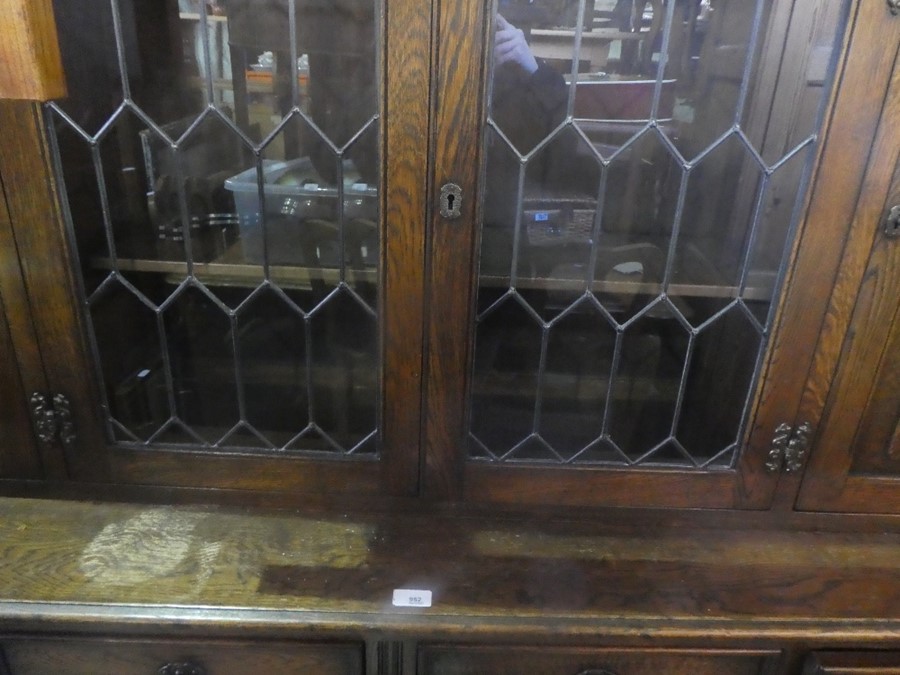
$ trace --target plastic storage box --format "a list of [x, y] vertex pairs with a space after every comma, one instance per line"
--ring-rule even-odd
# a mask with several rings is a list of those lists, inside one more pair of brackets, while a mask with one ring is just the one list
[[[359, 180], [359, 175], [350, 161], [345, 161], [343, 201], [337, 186], [323, 184], [308, 157], [289, 161], [263, 160], [263, 184], [269, 259], [270, 264], [336, 264], [341, 214], [345, 230], [345, 242], [350, 231], [357, 232], [361, 228], [351, 226], [351, 221], [369, 222], [374, 233], [378, 207], [377, 189]], [[225, 188], [232, 193], [239, 220], [240, 234], [245, 260], [257, 263], [263, 262], [262, 215], [256, 168], [253, 167], [225, 180]], [[316, 250], [315, 261], [308, 253], [301, 262], [298, 252]], [[367, 250], [361, 257], [368, 259], [373, 256]], [[330, 231], [332, 240], [327, 242]]]

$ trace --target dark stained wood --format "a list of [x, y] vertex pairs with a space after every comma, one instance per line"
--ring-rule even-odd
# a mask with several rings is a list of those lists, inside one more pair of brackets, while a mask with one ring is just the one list
[[[780, 324], [780, 332], [772, 347], [767, 379], [763, 379], [758, 397], [759, 413], [747, 435], [748, 441], [737, 472], [721, 473], [662, 471], [635, 472], [594, 469], [553, 469], [489, 468], [466, 464], [462, 433], [466, 411], [461, 402], [465, 393], [470, 344], [458, 341], [457, 330], [470, 330], [471, 288], [454, 285], [456, 269], [471, 252], [471, 240], [465, 231], [446, 233], [446, 224], [436, 219], [432, 261], [428, 351], [429, 375], [426, 392], [426, 494], [516, 503], [674, 506], [766, 508], [771, 504], [781, 476], [766, 471], [765, 465], [774, 428], [783, 421], [791, 421], [806, 378], [810, 352], [801, 347], [815, 341], [825, 308], [824, 294], [839, 269], [845, 225], [843, 213], [852, 213], [859, 184], [848, 186], [847, 171], [854, 177], [867, 163], [890, 73], [891, 58], [868, 53], [869, 35], [882, 24], [884, 7], [862, 7], [856, 17], [856, 5], [839, 64], [842, 88], [832, 98], [812, 192], [812, 210], [806, 220], [817, 224], [795, 248], [796, 259]], [[801, 104], [791, 82], [777, 85], [766, 81], [758, 86], [771, 89], [781, 107]], [[445, 142], [437, 126], [436, 166], [441, 167], [443, 141], [451, 158], [466, 128], [452, 122], [457, 135]], [[805, 60], [796, 79], [807, 85]], [[438, 93], [445, 91], [452, 80], [438, 81]], [[785, 140], [773, 132], [772, 144], [785, 144]], [[872, 105], [860, 119], [858, 106]], [[795, 29], [801, 32], [813, 30], [805, 23]], [[864, 92], [858, 83], [863, 78], [867, 83]], [[433, 190], [441, 183], [437, 175]], [[440, 77], [450, 78], [439, 68]], [[452, 252], [453, 261], [443, 259]]]
[[[385, 65], [394, 75], [385, 87], [386, 101], [381, 112], [389, 127], [384, 134], [385, 179], [383, 212], [387, 223], [382, 264], [384, 294], [404, 299], [400, 302], [380, 301], [383, 314], [384, 411], [380, 422], [383, 429], [384, 470], [366, 461], [354, 463], [285, 459], [283, 468], [278, 460], [219, 458], [197, 455], [130, 453], [106, 454], [103, 433], [96, 419], [97, 390], [86, 391], [93, 385], [91, 364], [83, 343], [72, 346], [73, 352], [48, 355], [55, 378], [78, 377], [85, 385], [77, 402], [79, 423], [88, 428], [84, 454], [71, 459], [73, 477], [83, 481], [102, 480], [111, 473], [115, 479], [143, 484], [212, 486], [278, 490], [292, 494], [334, 492], [372, 494], [380, 483], [389, 492], [408, 496], [417, 489], [422, 324], [424, 236], [423, 228], [425, 164], [422, 160], [427, 140], [430, 9], [420, 3], [391, 3], [389, 23], [385, 37], [394, 48], [385, 51]], [[34, 129], [32, 146], [10, 149], [11, 164], [21, 155], [18, 190], [37, 192], [48, 171], [39, 127]], [[36, 278], [32, 295], [43, 305], [66, 307], [58, 313], [74, 326], [79, 318], [73, 292], [68, 302], [56, 299], [78, 286], [71, 277], [64, 282]], [[55, 196], [44, 194], [34, 202], [47, 208], [20, 211], [15, 219], [33, 230], [32, 222], [62, 223]], [[60, 253], [67, 250], [67, 241], [56, 233], [51, 238], [33, 241], [25, 254], [32, 261], [48, 255], [38, 247], [42, 244]], [[22, 106], [9, 113], [8, 124], [34, 124]], [[64, 344], [72, 344], [79, 330], [71, 330]], [[45, 347], [60, 341], [44, 333]], [[410, 31], [418, 26], [418, 43]], [[67, 263], [55, 267], [62, 273]]]
[[804, 668], [803, 675], [900, 675], [900, 652], [850, 652], [819, 652], [810, 656]]
[[111, 476], [114, 481], [130, 484], [183, 487], [234, 489], [316, 494], [349, 492], [371, 495], [380, 492], [381, 478], [377, 460], [362, 458], [313, 459], [283, 456], [275, 458], [271, 456], [230, 456], [213, 452], [177, 452], [157, 448], [145, 450], [112, 449], [109, 458]]
[[45, 101], [65, 95], [66, 88], [59, 50], [51, 0], [12, 0], [5, 4], [0, 23], [0, 32], [3, 36], [0, 46], [0, 99], [25, 99]]
[[363, 675], [364, 670], [362, 645], [329, 645], [256, 642], [242, 644], [238, 642], [91, 640], [42, 639], [13, 639], [4, 641], [4, 647], [11, 670], [18, 675], [41, 675], [58, 671], [73, 675], [143, 675], [160, 672], [160, 668], [168, 664], [190, 664], [203, 668], [203, 672], [227, 675], [244, 675], [251, 673], [338, 675]]
[[3, 313], [4, 307], [0, 297], [0, 380], [4, 384], [0, 388], [0, 477], [39, 478], [42, 474], [36, 439], [32, 432], [27, 395], [23, 387], [12, 343]]
[[[28, 403], [28, 395], [23, 385], [15, 348], [9, 328], [3, 294], [10, 284], [18, 286], [21, 293], [18, 262], [12, 251], [1, 248], [2, 266], [6, 272], [0, 279], [0, 383], [0, 477], [36, 478], [42, 475], [41, 463], [36, 440], [32, 432]], [[7, 232], [10, 225], [3, 187], [0, 180], [0, 229]], [[19, 322], [30, 322], [30, 312], [19, 318]]]
[[733, 506], [733, 494], [736, 478], [733, 471], [708, 472], [665, 470], [615, 470], [590, 468], [502, 467], [474, 464], [467, 468], [465, 494], [466, 499], [515, 504], [551, 504], [569, 506], [602, 503], [608, 505], [639, 505], [658, 508], [729, 508]]
[[[897, 477], [869, 457], [878, 444], [896, 448], [897, 426], [871, 423], [889, 403], [898, 377], [897, 254], [873, 234], [900, 146], [897, 96], [884, 96], [897, 68], [898, 28], [882, 2], [853, 1], [851, 26], [806, 220], [797, 249], [758, 417], [739, 473], [464, 467], [462, 438], [469, 361], [480, 140], [486, 12], [484, 2], [383, 2], [385, 20], [381, 279], [383, 461], [305, 459], [107, 448], [95, 411], [98, 399], [74, 291], [77, 287], [37, 107], [0, 102], [0, 175], [9, 192], [9, 216], [0, 211], [0, 298], [9, 326], [0, 321], [0, 352], [18, 355], [23, 386], [3, 389], [15, 401], [34, 387], [65, 391], [76, 403], [84, 440], [69, 461], [73, 482], [3, 483], [56, 496], [230, 502], [243, 509], [0, 499], [0, 649], [11, 659], [11, 672], [103, 672], [92, 658], [110, 663], [110, 672], [154, 672], [166, 660], [196, 658], [217, 672], [363, 673], [410, 674], [426, 673], [576, 673], [604, 666], [619, 675], [641, 672], [795, 674], [813, 649], [896, 649], [900, 642], [900, 535]], [[769, 439], [776, 421], [815, 419], [824, 412], [821, 440], [807, 471], [824, 488], [814, 508], [894, 512], [880, 517], [765, 511], [777, 490], [776, 508], [792, 508], [798, 481], [762, 473]], [[817, 655], [823, 673], [894, 672], [893, 656]], [[463, 186], [463, 218], [448, 223], [431, 210], [439, 187], [449, 180]], [[427, 609], [393, 608], [389, 597], [398, 586], [434, 590], [435, 605]], [[31, 459], [10, 471], [5, 459], [33, 457], [0, 434], [0, 475], [31, 476]], [[41, 455], [47, 477], [66, 477], [61, 450]], [[424, 495], [444, 503], [416, 500], [421, 456]], [[14, 433], [27, 439], [29, 432], [15, 410]], [[301, 505], [305, 511], [265, 511], [261, 507]], [[0, 360], [0, 374], [15, 373], [16, 363]], [[583, 508], [600, 503], [644, 508]], [[843, 453], [832, 463], [828, 443]]]
[[[798, 502], [798, 508], [834, 511], [850, 511], [862, 513], [896, 513], [900, 504], [900, 459], [897, 455], [900, 401], [900, 355], [900, 310], [894, 322], [871, 323], [871, 316], [864, 317], [860, 330], [892, 331], [889, 339], [885, 340], [881, 360], [864, 355], [864, 345], [870, 335], [857, 333], [847, 358], [842, 361], [833, 395], [827, 407], [821, 433], [817, 438]], [[879, 343], [869, 343], [870, 348]]]
[[420, 649], [420, 675], [480, 675], [486, 673], [493, 675], [543, 675], [547, 674], [572, 675], [626, 675], [640, 673], [665, 673], [669, 675], [760, 675], [771, 672], [779, 656], [777, 652], [749, 652], [662, 650], [652, 649], [638, 650], [538, 648], [494, 646], [486, 647], [467, 647], [456, 645], [429, 645]]
[[[863, 460], [856, 467], [853, 456], [858, 452], [864, 457], [888, 450], [900, 413], [900, 382], [896, 376], [900, 362], [897, 351], [900, 346], [900, 248], [896, 240], [883, 236], [883, 222], [888, 209], [900, 201], [900, 54], [898, 49], [891, 89], [862, 194], [854, 218], [848, 264], [865, 253], [868, 260], [853, 310], [836, 377], [832, 384], [813, 451], [798, 502], [799, 508], [894, 513], [900, 509], [900, 462], [895, 462], [891, 470], [881, 472]], [[833, 324], [843, 319], [852, 271], [838, 280], [829, 317]], [[801, 406], [801, 414], [815, 420], [821, 409]]]
[[[478, 182], [484, 85], [485, 3], [476, 1], [456, 2], [441, 0], [435, 4], [437, 12], [433, 93], [433, 137], [430, 153], [434, 165], [430, 173], [429, 196], [433, 205], [429, 217], [430, 230], [426, 332], [425, 418], [422, 450], [424, 454], [423, 494], [429, 498], [445, 499], [459, 497], [461, 485], [462, 440], [473, 321], [474, 254], [476, 226], [480, 218], [480, 195]], [[441, 218], [436, 205], [441, 186], [449, 182], [458, 184], [462, 191], [460, 217], [454, 221]]]
[[[29, 304], [36, 309], [34, 322], [10, 320], [11, 343], [24, 357], [22, 368], [26, 391], [46, 374], [46, 389], [71, 395], [83, 437], [77, 452], [68, 457], [68, 476], [91, 485], [106, 481], [143, 487], [217, 489], [296, 496], [294, 504], [324, 494], [415, 496], [422, 462], [422, 492], [430, 498], [513, 505], [624, 505], [648, 507], [767, 509], [779, 484], [779, 509], [791, 506], [798, 480], [765, 473], [763, 466], [774, 425], [783, 418], [818, 419], [837, 363], [871, 244], [866, 221], [877, 198], [857, 204], [871, 144], [877, 143], [865, 187], [875, 195], [885, 176], [885, 158], [897, 144], [891, 116], [874, 136], [897, 51], [872, 49], [871, 35], [887, 33], [889, 47], [898, 30], [880, 3], [853, 2], [847, 50], [839, 60], [839, 87], [830, 110], [811, 205], [799, 244], [769, 370], [759, 396], [760, 408], [739, 472], [708, 472], [536, 469], [465, 466], [462, 436], [472, 333], [473, 262], [480, 201], [476, 177], [479, 164], [484, 83], [483, 53], [489, 21], [481, 2], [423, 4], [407, 0], [384, 5], [383, 175], [382, 314], [383, 463], [248, 457], [123, 450], [108, 452], [96, 409], [99, 398], [85, 339], [68, 242], [51, 172], [38, 108], [28, 104], [2, 103], [0, 117], [3, 128], [16, 129], [0, 146], [0, 168], [10, 183], [12, 231], [1, 242], [22, 259], [27, 292], [1, 289], [11, 317]], [[457, 181], [463, 188], [463, 217], [450, 223], [430, 209], [443, 182]], [[66, 470], [59, 452], [57, 462], [43, 458], [48, 475], [62, 479]], [[781, 85], [768, 75], [759, 86], [773, 92]], [[872, 370], [873, 348], [858, 357]], [[779, 100], [786, 106], [798, 104], [796, 93]], [[781, 34], [763, 49], [776, 53]], [[834, 281], [839, 285], [832, 301], [825, 296]], [[846, 222], [856, 215], [848, 235]], [[809, 348], [819, 340], [814, 357]]]
[[[881, 114], [900, 44], [900, 26], [881, 3], [859, 3], [852, 6], [846, 56], [839, 61], [837, 82], [827, 120], [808, 207], [794, 249], [793, 258], [777, 320], [766, 375], [757, 398], [758, 411], [750, 429], [747, 449], [742, 458], [740, 504], [756, 503], [771, 490], [770, 483], [760, 478], [765, 476], [764, 466], [774, 429], [781, 423], [817, 423], [838, 356], [870, 246], [857, 236], [847, 240], [847, 224], [855, 220], [864, 173], [874, 147]], [[885, 51], [867, 49], [874, 35], [887, 38]], [[789, 478], [784, 481], [784, 495], [795, 495], [797, 483]], [[830, 300], [827, 292], [837, 281], [839, 290]], [[889, 179], [889, 169], [877, 179]], [[819, 344], [815, 352], [808, 349], [811, 344]], [[782, 499], [781, 508], [789, 508]]]
[[[900, 640], [900, 534], [838, 534], [654, 527], [623, 533], [616, 523], [524, 522], [437, 516], [353, 514], [309, 515], [293, 512], [249, 512], [216, 508], [183, 508], [2, 499], [0, 505], [0, 632], [34, 630], [136, 631], [192, 637], [224, 631], [243, 638], [291, 634], [299, 640], [314, 633], [322, 638], [371, 632], [380, 637], [533, 643], [580, 645], [661, 646], [675, 642], [689, 646], [780, 649], [796, 639], [832, 646], [887, 644]], [[426, 588], [435, 592], [431, 609], [403, 609], [390, 606], [394, 588]]]
[[675, 561], [647, 561], [589, 560], [529, 555], [497, 556], [489, 561], [479, 560], [476, 566], [454, 557], [438, 560], [396, 561], [391, 565], [380, 565], [373, 569], [311, 569], [305, 566], [273, 566], [265, 569], [259, 589], [265, 593], [287, 596], [307, 597], [319, 593], [332, 600], [352, 600], [362, 592], [373, 599], [390, 597], [393, 588], [407, 587], [412, 580], [414, 588], [438, 588], [440, 602], [455, 606], [469, 604], [480, 610], [486, 609], [546, 612], [584, 610], [592, 607], [621, 605], [623, 612], [637, 605], [652, 613], [685, 615], [704, 614], [757, 614], [780, 597], [796, 606], [813, 603], [821, 609], [845, 612], [849, 618], [856, 618], [852, 599], [872, 588], [881, 589], [882, 597], [875, 610], [888, 617], [900, 597], [891, 587], [896, 570], [882, 572], [871, 570], [866, 578], [851, 581], [838, 574], [807, 567], [771, 569], [764, 565], [743, 567], [746, 577], [733, 578], [734, 568], [713, 563], [688, 565]]
[[854, 442], [855, 453], [851, 469], [854, 473], [875, 475], [880, 474], [890, 477], [900, 477], [900, 401], [900, 309], [898, 309], [884, 347], [883, 352], [859, 426], [858, 434]]
[[423, 331], [425, 292], [425, 227], [428, 197], [425, 155], [428, 151], [430, 62], [431, 54], [431, 3], [408, 0], [399, 1], [383, 2], [386, 18], [386, 30], [383, 57], [386, 63], [384, 116], [385, 156], [386, 161], [382, 208], [384, 227], [384, 251], [382, 270], [383, 363], [384, 369], [382, 436], [384, 457], [384, 481], [390, 494], [409, 495], [417, 492], [419, 484], [419, 454], [422, 419], [421, 414]]
[[[28, 298], [21, 274], [18, 251], [15, 241], [4, 192], [0, 194], [0, 254], [2, 261], [0, 268], [0, 295], [2, 295], [4, 307], [4, 323], [6, 327], [11, 358], [18, 363], [23, 389], [28, 392], [47, 392], [47, 384], [34, 330]], [[62, 477], [64, 468], [61, 462], [46, 462], [49, 458], [45, 456], [45, 462], [57, 468], [56, 477]]]
[[[27, 102], [0, 101], [0, 127], [17, 132], [4, 134], [0, 149], [0, 168], [9, 209], [0, 221], [0, 249], [3, 259], [0, 282], [12, 344], [19, 364], [24, 388], [27, 393], [59, 391], [71, 394], [73, 389], [47, 377], [45, 369], [46, 363], [38, 339], [39, 331], [47, 329], [56, 354], [64, 359], [73, 355], [69, 350], [78, 340], [78, 323], [70, 323], [75, 299], [66, 289], [73, 279], [66, 271], [69, 264], [65, 246], [60, 244], [62, 227], [55, 201], [53, 182], [46, 163], [46, 148], [41, 137], [38, 108]], [[39, 449], [46, 478], [59, 480], [66, 476], [67, 469], [61, 448], [40, 444]], [[16, 233], [12, 225], [16, 222], [26, 222], [32, 225]], [[47, 224], [47, 233], [34, 227], [34, 223]], [[40, 289], [50, 290], [50, 298], [39, 296]], [[80, 388], [85, 385], [82, 377], [75, 385]], [[56, 308], [61, 308], [60, 315], [55, 314]], [[37, 285], [27, 287], [31, 280]]]

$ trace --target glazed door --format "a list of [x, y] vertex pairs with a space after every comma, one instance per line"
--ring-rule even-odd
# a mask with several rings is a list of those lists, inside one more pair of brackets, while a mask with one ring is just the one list
[[21, 102], [3, 104], [4, 163], [31, 204], [13, 215], [29, 260], [47, 260], [50, 268], [28, 270], [51, 385], [71, 398], [80, 430], [63, 448], [72, 478], [87, 481], [336, 495], [408, 494], [416, 489], [423, 252], [421, 223], [425, 136], [429, 11], [409, 2], [385, 4], [376, 0], [294, 1], [103, 0], [89, 4], [56, 0], [53, 7], [68, 92], [40, 107]]
[[[884, 3], [708, 0], [499, 3], [483, 10], [473, 2], [458, 12], [442, 7], [439, 26], [471, 37], [463, 46], [439, 44], [435, 195], [443, 183], [459, 182], [466, 209], [458, 221], [435, 215], [429, 333], [428, 489], [466, 499], [520, 503], [767, 508], [783, 475], [803, 467], [771, 444], [780, 424], [792, 425], [841, 254], [840, 246], [874, 136], [895, 55], [872, 51], [871, 38], [893, 18]], [[444, 283], [467, 266], [477, 271], [475, 286]], [[468, 326], [468, 340], [459, 341], [441, 330], [448, 320]], [[463, 82], [483, 81], [483, 91], [457, 101]], [[480, 175], [456, 180], [473, 163]], [[464, 49], [487, 55], [467, 63]]]

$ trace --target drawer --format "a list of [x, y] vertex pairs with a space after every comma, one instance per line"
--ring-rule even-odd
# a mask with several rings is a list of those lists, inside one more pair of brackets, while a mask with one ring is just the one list
[[759, 675], [774, 673], [780, 654], [773, 651], [739, 651], [652, 649], [616, 649], [549, 647], [433, 645], [424, 647], [419, 651], [419, 675]]
[[900, 652], [859, 652], [849, 651], [845, 652], [816, 652], [809, 657], [804, 668], [804, 675], [900, 675]]
[[87, 639], [18, 638], [1, 640], [10, 675], [246, 675], [250, 673], [264, 673], [274, 675], [364, 675], [364, 648], [362, 644], [309, 644], [277, 642]]

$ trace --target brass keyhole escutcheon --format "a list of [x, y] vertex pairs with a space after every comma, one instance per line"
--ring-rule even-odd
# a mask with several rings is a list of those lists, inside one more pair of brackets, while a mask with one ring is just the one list
[[446, 219], [457, 219], [461, 214], [462, 191], [460, 187], [453, 183], [447, 183], [441, 187], [439, 199], [439, 208], [441, 216]]

